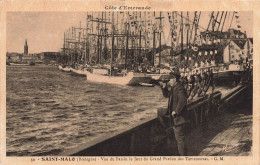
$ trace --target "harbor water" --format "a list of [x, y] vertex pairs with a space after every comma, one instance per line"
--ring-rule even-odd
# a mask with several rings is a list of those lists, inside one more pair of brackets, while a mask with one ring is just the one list
[[[7, 90], [6, 107], [7, 111], [6, 120], [6, 138], [7, 156], [56, 155], [65, 150], [76, 147], [82, 144], [107, 135], [114, 132], [141, 121], [157, 114], [157, 108], [167, 106], [167, 99], [163, 97], [160, 87], [122, 86], [107, 84], [88, 82], [85, 77], [80, 77], [68, 72], [63, 72], [59, 70], [54, 66], [7, 66]], [[215, 89], [221, 91], [223, 95], [228, 92], [227, 88], [218, 88]]]
[[105, 84], [99, 84], [86, 81], [86, 77], [79, 77], [67, 72], [62, 72], [53, 66], [7, 66], [7, 99], [6, 132], [7, 156], [53, 155], [56, 155], [66, 149], [73, 148], [96, 138], [101, 137], [135, 123], [157, 113], [157, 108], [167, 105], [167, 99], [164, 98], [159, 87], [142, 87], [120, 86]]

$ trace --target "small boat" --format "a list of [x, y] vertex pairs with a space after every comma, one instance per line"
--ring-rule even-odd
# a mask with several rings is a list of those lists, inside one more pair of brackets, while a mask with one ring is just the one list
[[72, 69], [68, 66], [65, 67], [60, 65], [59, 64], [58, 68], [63, 71], [68, 72], [72, 71], [70, 70]]
[[150, 87], [154, 87], [155, 85], [156, 84], [144, 83], [140, 83], [141, 86]]
[[32, 66], [36, 65], [36, 63], [32, 61], [28, 63], [30, 64], [28, 65]]

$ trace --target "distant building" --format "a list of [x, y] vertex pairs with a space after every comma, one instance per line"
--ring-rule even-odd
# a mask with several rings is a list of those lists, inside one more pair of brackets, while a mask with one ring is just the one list
[[6, 54], [6, 58], [7, 62], [17, 62], [22, 60], [22, 58], [23, 54], [21, 53], [17, 53], [9, 52], [11, 53], [7, 52]]
[[46, 62], [44, 63], [55, 62], [57, 60], [60, 55], [60, 52], [47, 52], [37, 53], [29, 54], [28, 51], [28, 47], [27, 38], [25, 41], [24, 49], [24, 53], [18, 53], [10, 52], [12, 53], [7, 52], [6, 55], [7, 62], [20, 63], [28, 63], [32, 62], [41, 63]]
[[61, 54], [60, 52], [44, 52], [40, 53], [40, 56], [41, 60], [48, 61], [56, 61]]

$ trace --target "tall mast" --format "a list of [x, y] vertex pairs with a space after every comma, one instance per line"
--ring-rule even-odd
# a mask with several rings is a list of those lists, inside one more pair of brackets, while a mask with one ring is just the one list
[[64, 39], [63, 50], [63, 54], [65, 57], [65, 46], [66, 42], [65, 44], [66, 40], [65, 33], [64, 31]]
[[223, 23], [221, 30], [222, 33], [223, 29], [223, 28], [225, 24], [226, 17], [228, 13], [227, 11], [225, 14], [225, 15]]
[[111, 58], [110, 63], [111, 61], [110, 66], [110, 76], [112, 76], [112, 65], [113, 61], [114, 47], [114, 29], [115, 31], [114, 22], [114, 12], [112, 12], [112, 24], [111, 25], [112, 29], [111, 27], [112, 33], [112, 37], [111, 52]]
[[97, 61], [100, 65], [100, 60], [101, 62], [100, 57], [100, 53], [99, 55], [100, 51], [99, 52], [100, 48], [100, 39], [99, 41], [100, 35], [100, 25], [99, 20], [99, 16], [98, 14], [97, 23], [97, 34], [98, 32], [97, 37], [97, 49], [96, 53], [97, 51], [98, 61]]
[[87, 60], [88, 54], [88, 38], [89, 40], [88, 32], [89, 28], [88, 30], [88, 13], [87, 11], [86, 25], [85, 41], [85, 54], [84, 65], [86, 65], [86, 64], [89, 59], [89, 57]]
[[212, 19], [214, 16], [214, 10], [211, 14], [210, 20], [208, 25], [207, 30], [207, 32], [212, 21]]
[[78, 47], [77, 48], [79, 49], [79, 53], [77, 50], [78, 53], [76, 54], [78, 54], [77, 59], [77, 64], [78, 64], [82, 57], [81, 56], [82, 52], [81, 45], [81, 20], [80, 22], [80, 26], [79, 30], [78, 34], [79, 32], [78, 38], [78, 42], [77, 43]]
[[174, 12], [172, 12], [172, 19], [173, 21], [171, 25], [170, 24], [171, 30], [171, 49], [170, 54], [172, 58], [173, 56], [173, 45], [174, 31]]
[[[191, 44], [192, 35], [193, 33], [194, 26], [196, 23], [197, 15], [197, 11], [194, 12], [194, 17], [193, 21], [190, 35], [189, 40]], [[195, 30], [195, 36], [196, 34], [196, 28]]]
[[162, 50], [161, 45], [161, 40], [162, 26], [162, 20], [163, 16], [162, 18], [162, 13], [160, 10], [160, 16], [157, 18], [155, 18], [160, 20], [159, 25], [159, 65], [158, 63], [159, 67], [161, 63], [161, 50], [162, 52], [161, 48]]
[[197, 32], [199, 28], [198, 29], [198, 25], [200, 20], [201, 11], [199, 14], [199, 15], [198, 17], [196, 12], [195, 16], [196, 15], [195, 23], [194, 21], [195, 25], [195, 33], [193, 43], [194, 44], [197, 36]]
[[[101, 28], [100, 30], [99, 28], [100, 32], [100, 47], [99, 52], [100, 50], [99, 54], [100, 58], [99, 56], [99, 62], [101, 65], [102, 61], [102, 44], [103, 40], [102, 42], [103, 38], [104, 30], [104, 26], [102, 22]], [[103, 10], [101, 13], [102, 16], [101, 17], [102, 21], [104, 20], [103, 15]]]
[[[116, 18], [116, 30], [117, 30], [116, 34], [118, 35], [119, 34], [118, 21], [118, 15], [119, 11], [117, 11], [116, 15], [117, 13]], [[116, 48], [119, 49], [119, 43], [118, 45], [119, 39], [119, 38], [117, 35], [116, 42]], [[117, 55], [117, 57], [118, 57], [118, 56]]]
[[[147, 49], [147, 15], [145, 10], [144, 15], [144, 21], [145, 21], [144, 25], [145, 31], [144, 29], [145, 35], [144, 39], [145, 41], [144, 40], [145, 45], [145, 49], [144, 47], [145, 53]], [[147, 53], [144, 54], [146, 55]]]
[[68, 36], [68, 56], [69, 60], [68, 58], [68, 64], [71, 65], [71, 59], [70, 46], [71, 45], [69, 41], [70, 41], [70, 29], [69, 27]]
[[181, 28], [180, 26], [181, 30], [180, 28], [181, 32], [181, 52], [183, 52], [183, 12], [181, 12]]
[[[71, 61], [72, 59], [72, 63], [73, 65], [75, 58], [74, 60], [75, 56], [74, 58], [75, 48], [75, 42], [74, 45], [72, 49], [73, 49], [72, 52], [72, 56]], [[74, 28], [72, 25], [72, 45], [74, 41]]]
[[187, 33], [186, 40], [186, 50], [187, 60], [189, 60], [189, 51], [188, 53], [189, 49], [189, 26], [190, 28], [189, 21], [189, 12], [187, 12], [186, 26]]
[[129, 13], [128, 11], [126, 23], [125, 25], [126, 35], [126, 41], [125, 56], [125, 69], [127, 69], [127, 62], [128, 58], [127, 60], [128, 56], [128, 47], [129, 33], [129, 19], [128, 21], [129, 17]]
[[73, 26], [74, 32], [74, 64], [76, 61], [76, 56], [77, 46], [77, 42], [76, 44], [77, 40], [76, 36], [77, 36], [76, 32], [76, 28], [74, 27]]
[[141, 44], [142, 40], [141, 42], [142, 35], [142, 31], [141, 20], [141, 11], [140, 14], [140, 19], [139, 32], [139, 55], [138, 62], [140, 66], [140, 63], [139, 58], [141, 58]]
[[216, 19], [215, 17], [212, 23], [212, 32], [214, 32], [215, 27], [216, 23], [219, 23], [217, 21], [219, 13], [219, 12], [218, 10], [216, 17]]
[[[154, 63], [156, 51], [156, 43], [155, 41], [156, 37], [155, 39], [156, 35], [155, 37], [156, 31], [156, 25], [154, 22], [153, 27], [153, 45], [152, 58], [152, 66], [154, 66]], [[155, 11], [154, 13], [154, 18], [155, 16]]]
[[162, 26], [162, 21], [161, 17], [162, 19], [161, 14], [161, 10], [160, 13], [160, 19], [159, 32], [159, 64], [158, 64], [160, 67], [161, 63], [161, 50], [162, 52], [161, 47], [161, 40]]
[[219, 22], [217, 30], [218, 31], [223, 17], [224, 11], [222, 11], [220, 21], [219, 20], [218, 24]]
[[[105, 32], [104, 37], [104, 51], [105, 49], [104, 53], [106, 54], [106, 59], [107, 57], [107, 26], [105, 23], [105, 25], [104, 34]], [[105, 21], [107, 18], [106, 19], [107, 16], [107, 12], [105, 12]]]

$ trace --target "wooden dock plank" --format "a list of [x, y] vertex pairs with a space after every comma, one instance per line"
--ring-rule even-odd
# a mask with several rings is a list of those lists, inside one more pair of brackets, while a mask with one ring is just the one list
[[[211, 119], [206, 128], [206, 129], [201, 128], [195, 131], [191, 131], [191, 135], [188, 136], [189, 140], [188, 145], [188, 155], [193, 155], [206, 156], [212, 155], [231, 156], [246, 155], [250, 155], [251, 148], [252, 142], [252, 134], [250, 133], [252, 128], [252, 114], [246, 108], [246, 111], [238, 109], [235, 113], [231, 112], [227, 112], [221, 115], [217, 115], [215, 118]], [[224, 151], [223, 149], [224, 146]]]
[[219, 155], [221, 151], [226, 153], [221, 153], [221, 155], [231, 152], [229, 153], [233, 154], [235, 149], [235, 148], [239, 148], [238, 145], [239, 145], [239, 141], [241, 138], [248, 130], [247, 124], [251, 125], [253, 123], [250, 123], [250, 115], [248, 119], [248, 117], [246, 117], [244, 116], [234, 120], [231, 124], [229, 128], [230, 129], [232, 130], [223, 140], [219, 141], [215, 141], [215, 143], [217, 143], [219, 147], [215, 147], [208, 155]]

